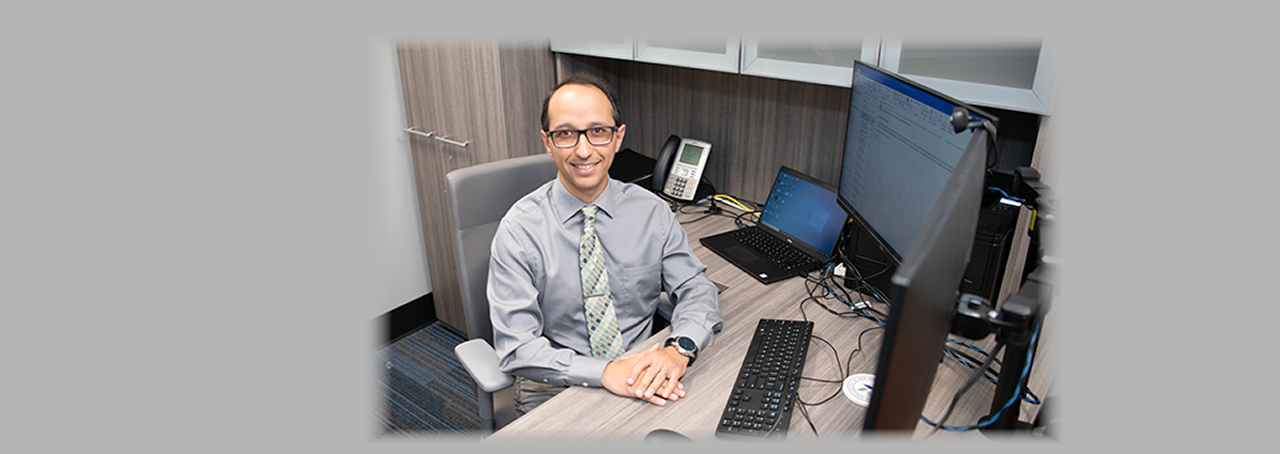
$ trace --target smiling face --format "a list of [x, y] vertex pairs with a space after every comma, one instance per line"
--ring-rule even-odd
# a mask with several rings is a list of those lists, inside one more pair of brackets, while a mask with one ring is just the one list
[[[544, 147], [557, 164], [558, 177], [566, 189], [574, 196], [586, 203], [591, 203], [602, 193], [607, 184], [609, 168], [625, 134], [625, 125], [619, 125], [610, 143], [598, 146], [590, 144], [585, 135], [580, 137], [577, 144], [570, 148], [558, 148], [552, 142], [547, 130], [541, 132]], [[547, 110], [550, 131], [565, 129], [581, 130], [599, 126], [615, 126], [615, 120], [612, 114], [612, 107], [607, 96], [597, 86], [569, 84], [561, 87], [549, 98]]]

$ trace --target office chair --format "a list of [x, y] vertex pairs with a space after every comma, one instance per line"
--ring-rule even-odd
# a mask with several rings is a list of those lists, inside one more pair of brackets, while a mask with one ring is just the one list
[[477, 385], [477, 396], [483, 431], [489, 433], [496, 429], [493, 393], [509, 387], [515, 378], [498, 370], [497, 354], [492, 347], [493, 335], [486, 292], [491, 243], [501, 219], [515, 201], [557, 176], [555, 163], [549, 155], [539, 154], [492, 162], [455, 170], [446, 175], [447, 184], [446, 193], [451, 215], [451, 233], [458, 267], [462, 302], [468, 331], [472, 339], [455, 346], [455, 353]]
[[[477, 385], [477, 399], [484, 433], [490, 433], [501, 426], [495, 415], [494, 393], [507, 388], [514, 383], [515, 378], [498, 370], [498, 358], [492, 346], [493, 334], [486, 292], [491, 243], [502, 217], [518, 199], [556, 177], [557, 173], [554, 161], [546, 153], [481, 164], [447, 173], [447, 198], [451, 215], [451, 233], [457, 261], [464, 313], [471, 339], [455, 347], [455, 353]], [[664, 291], [660, 298], [654, 330], [659, 330], [671, 317], [674, 306]]]

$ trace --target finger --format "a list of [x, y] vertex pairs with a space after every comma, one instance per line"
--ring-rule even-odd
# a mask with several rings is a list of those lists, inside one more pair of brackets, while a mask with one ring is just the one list
[[654, 392], [658, 386], [665, 380], [665, 375], [661, 373], [660, 365], [653, 365], [644, 371], [636, 385], [637, 397], [648, 398], [654, 396]]
[[686, 395], [682, 389], [682, 383], [678, 379], [673, 377], [665, 387], [663, 397], [671, 401], [675, 401]]
[[674, 401], [687, 395], [684, 389], [683, 382], [676, 380], [671, 380], [675, 382], [671, 387], [672, 389], [665, 394], [661, 395], [663, 397], [671, 401]]
[[653, 396], [646, 399], [648, 401], [658, 406], [665, 406], [668, 401], [658, 396]]
[[653, 381], [650, 384], [646, 392], [646, 397], [650, 396], [659, 395], [659, 391], [663, 385], [669, 381], [669, 372], [661, 370], [655, 372]]
[[677, 365], [673, 365], [673, 368], [678, 369], [671, 373], [669, 382], [664, 385], [662, 392], [662, 396], [669, 398], [676, 395], [675, 393], [678, 392], [683, 396], [683, 383], [680, 381], [687, 370]]
[[669, 378], [663, 385], [660, 391], [662, 396], [670, 399], [674, 395], [673, 392], [679, 382], [680, 375], [673, 374], [667, 378]]

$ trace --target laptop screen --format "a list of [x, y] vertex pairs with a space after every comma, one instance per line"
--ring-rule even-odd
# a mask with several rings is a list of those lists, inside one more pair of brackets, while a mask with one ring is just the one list
[[835, 187], [803, 174], [788, 167], [782, 166], [760, 217], [760, 224], [764, 227], [805, 244], [794, 245], [829, 257], [833, 251], [848, 214], [838, 205]]

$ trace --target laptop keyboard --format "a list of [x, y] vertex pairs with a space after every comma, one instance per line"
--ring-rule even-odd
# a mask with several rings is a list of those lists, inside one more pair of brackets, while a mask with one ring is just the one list
[[734, 231], [732, 235], [741, 243], [752, 247], [761, 252], [782, 269], [788, 271], [799, 269], [807, 271], [818, 267], [821, 263], [785, 242], [756, 228], [748, 228]]

